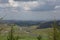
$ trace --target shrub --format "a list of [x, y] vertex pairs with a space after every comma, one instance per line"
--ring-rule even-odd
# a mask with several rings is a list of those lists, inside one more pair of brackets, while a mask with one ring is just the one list
[[42, 38], [40, 35], [36, 38], [39, 40], [43, 39]]

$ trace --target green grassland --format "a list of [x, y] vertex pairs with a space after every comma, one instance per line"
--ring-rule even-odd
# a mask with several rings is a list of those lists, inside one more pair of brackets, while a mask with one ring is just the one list
[[39, 40], [36, 38], [40, 35], [41, 36], [41, 40], [53, 40], [53, 28], [49, 28], [41, 29], [37, 29], [38, 26], [37, 25], [28, 27], [21, 27], [17, 25], [12, 25], [4, 24], [0, 24], [0, 40], [7, 40], [8, 36], [9, 37], [11, 29], [12, 26], [13, 28], [13, 32], [12, 33], [14, 37], [14, 38], [18, 37], [18, 40]]
[[[26, 27], [22, 27], [15, 25], [13, 27], [13, 35], [14, 37], [19, 36], [19, 40], [37, 40], [37, 38], [40, 34], [41, 38], [41, 40], [49, 40], [53, 40], [52, 36], [53, 34], [53, 29], [51, 28], [40, 29], [36, 29], [37, 26], [35, 25], [36, 26]], [[6, 24], [0, 24], [0, 40], [7, 40], [7, 38], [11, 29], [11, 26]], [[51, 33], [51, 34], [50, 35], [50, 33]], [[50, 36], [50, 39], [49, 38]]]

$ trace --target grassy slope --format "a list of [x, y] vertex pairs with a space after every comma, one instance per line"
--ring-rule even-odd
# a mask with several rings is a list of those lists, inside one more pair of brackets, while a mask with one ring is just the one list
[[[37, 26], [25, 27], [20, 27], [16, 25], [14, 27], [14, 36], [19, 35], [20, 36], [20, 40], [37, 40], [37, 36], [40, 35], [42, 36], [42, 40], [48, 40], [48, 37], [52, 36], [53, 30], [52, 29], [52, 28], [40, 29], [36, 29]], [[0, 27], [1, 28], [2, 28], [0, 32], [1, 33], [0, 36], [0, 40], [6, 40], [7, 37], [10, 30], [10, 26], [5, 24], [4, 25], [0, 25], [1, 26], [3, 27]], [[52, 37], [50, 39], [52, 40]], [[51, 36], [48, 36], [49, 35]]]

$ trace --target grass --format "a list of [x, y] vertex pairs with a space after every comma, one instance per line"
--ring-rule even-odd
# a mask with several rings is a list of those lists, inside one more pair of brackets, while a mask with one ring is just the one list
[[[35, 25], [36, 26], [26, 27], [21, 27], [16, 25], [12, 25], [13, 27], [13, 34], [14, 38], [17, 38], [17, 36], [19, 40], [39, 40], [36, 38], [40, 35], [41, 36], [41, 40], [53, 40], [53, 28], [49, 28], [41, 29], [36, 29], [37, 26]], [[3, 26], [1, 27], [0, 28], [4, 27], [3, 28], [2, 30], [1, 28], [0, 34], [0, 40], [7, 40], [7, 38], [9, 34], [9, 33], [11, 30], [11, 26], [6, 24], [4, 24], [0, 25], [1, 26]]]
[[[22, 40], [37, 40], [37, 36], [40, 35], [41, 35], [42, 37], [43, 33], [45, 34], [46, 32], [43, 32], [49, 30], [47, 29], [39, 29], [41, 30], [34, 29], [34, 26], [32, 29], [27, 27], [28, 28], [24, 28], [24, 26], [22, 29], [22, 26], [20, 31], [20, 27], [16, 26], [14, 26], [14, 36], [15, 36], [19, 35], [19, 39]], [[8, 40], [6, 39], [11, 28], [9, 27], [5, 27], [7, 28], [3, 27], [5, 28], [0, 32], [2, 32], [0, 36], [0, 40], [6, 40], [4, 39]], [[28, 31], [29, 29], [29, 33]], [[7, 33], [4, 33], [5, 32]], [[45, 39], [46, 39], [46, 38], [45, 37]], [[42, 40], [43, 40], [43, 39], [42, 38]]]

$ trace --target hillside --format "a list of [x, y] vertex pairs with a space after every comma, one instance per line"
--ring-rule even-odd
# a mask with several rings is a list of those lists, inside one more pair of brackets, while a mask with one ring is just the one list
[[[37, 25], [38, 25], [38, 29], [43, 28], [51, 28], [53, 23], [55, 22], [53, 21], [22, 21], [10, 20], [1, 20], [0, 23], [7, 24], [13, 24], [23, 27], [23, 26], [26, 27]], [[56, 23], [59, 27], [60, 25], [60, 20], [57, 20]]]
[[[47, 34], [53, 32], [53, 29], [52, 28], [40, 29], [36, 29], [37, 26], [24, 27], [22, 27], [15, 25], [13, 26], [12, 24], [13, 28], [13, 32], [14, 30], [13, 35], [15, 36], [19, 36], [19, 40], [37, 40], [37, 38], [40, 34], [42, 38], [42, 40], [48, 40], [48, 35], [52, 35], [54, 33], [50, 34]], [[11, 25], [3, 24], [1, 24], [0, 27], [0, 39], [2, 40], [7, 40], [7, 36], [9, 35], [11, 29]], [[52, 40], [52, 38], [50, 39]], [[3, 38], [4, 39], [2, 39], [2, 38]]]

